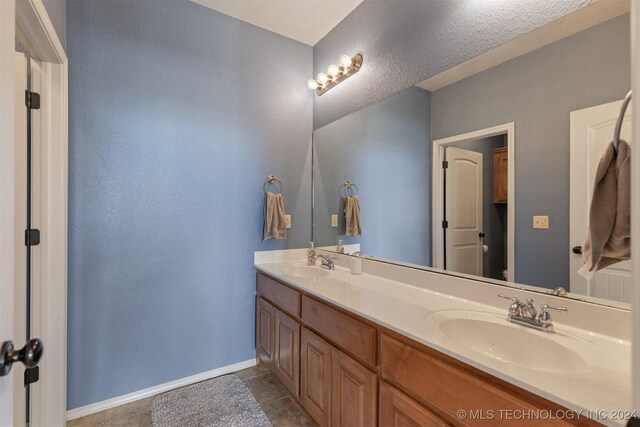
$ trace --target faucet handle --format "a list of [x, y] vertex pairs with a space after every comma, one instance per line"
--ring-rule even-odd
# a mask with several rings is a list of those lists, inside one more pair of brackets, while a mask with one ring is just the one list
[[540, 307], [543, 313], [544, 312], [548, 310], [555, 310], [565, 312], [566, 312], [569, 310], [565, 307], [553, 307], [546, 304], [542, 304]]
[[500, 293], [496, 295], [498, 296], [498, 297], [509, 300], [513, 302], [519, 302], [519, 299], [515, 297], [510, 297], [505, 295], [501, 293]]
[[539, 320], [541, 324], [549, 326], [552, 324], [552, 319], [549, 310], [555, 310], [565, 312], [569, 310], [565, 307], [553, 307], [543, 303], [540, 307], [541, 310], [538, 316], [538, 320]]

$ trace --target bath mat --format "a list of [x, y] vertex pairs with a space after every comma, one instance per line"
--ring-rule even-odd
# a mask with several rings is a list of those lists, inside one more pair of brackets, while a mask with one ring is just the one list
[[271, 427], [271, 423], [250, 391], [241, 379], [235, 375], [227, 375], [164, 393], [152, 401], [152, 421], [154, 427]]

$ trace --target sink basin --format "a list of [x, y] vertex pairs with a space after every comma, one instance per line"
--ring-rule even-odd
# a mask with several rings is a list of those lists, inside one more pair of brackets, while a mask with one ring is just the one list
[[316, 279], [328, 276], [329, 272], [318, 267], [305, 266], [299, 265], [283, 265], [277, 269], [277, 273], [286, 276], [297, 279]]
[[444, 310], [426, 316], [433, 334], [446, 345], [465, 349], [495, 365], [508, 365], [542, 372], [560, 374], [577, 374], [590, 372], [595, 363], [614, 363], [612, 355], [602, 348], [582, 338], [561, 332], [545, 333], [510, 323], [503, 316], [489, 312], [458, 310]]

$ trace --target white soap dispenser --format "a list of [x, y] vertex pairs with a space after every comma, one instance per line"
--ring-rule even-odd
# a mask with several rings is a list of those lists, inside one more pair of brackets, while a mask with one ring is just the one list
[[307, 265], [310, 266], [315, 266], [316, 264], [316, 254], [314, 246], [314, 242], [310, 241], [312, 242], [309, 242], [309, 246], [307, 252]]

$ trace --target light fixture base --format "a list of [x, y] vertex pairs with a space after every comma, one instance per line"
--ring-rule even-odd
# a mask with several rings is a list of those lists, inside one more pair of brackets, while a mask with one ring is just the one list
[[363, 62], [363, 55], [359, 53], [352, 57], [352, 63], [346, 70], [323, 86], [320, 86], [315, 90], [317, 95], [319, 96], [336, 86], [340, 83], [353, 75], [359, 71], [361, 67]]

